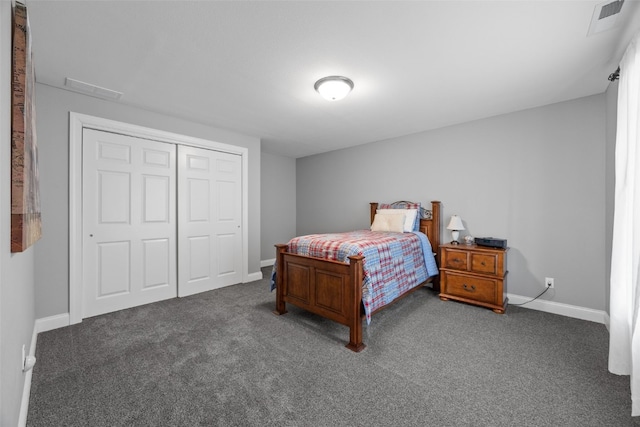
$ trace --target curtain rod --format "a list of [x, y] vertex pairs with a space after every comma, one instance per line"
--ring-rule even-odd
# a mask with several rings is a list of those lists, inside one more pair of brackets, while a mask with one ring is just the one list
[[612, 82], [618, 79], [619, 77], [620, 71], [620, 67], [618, 67], [615, 72], [611, 73], [608, 78], [608, 80]]

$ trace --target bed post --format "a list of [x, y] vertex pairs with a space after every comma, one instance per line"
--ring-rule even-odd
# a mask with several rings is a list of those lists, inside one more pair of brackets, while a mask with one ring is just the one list
[[276, 244], [275, 247], [277, 248], [276, 269], [276, 307], [273, 313], [277, 315], [282, 315], [287, 313], [286, 307], [283, 296], [284, 296], [284, 261], [284, 254], [287, 250], [288, 246], [287, 244]]
[[440, 211], [441, 203], [440, 201], [431, 201], [432, 207], [433, 236], [432, 239], [433, 241], [431, 242], [434, 247], [432, 248], [437, 255], [439, 253], [439, 249], [441, 233], [440, 223], [441, 219], [441, 215]]
[[350, 281], [349, 286], [352, 294], [348, 299], [348, 314], [348, 326], [350, 330], [350, 340], [346, 347], [355, 352], [360, 352], [366, 347], [362, 340], [362, 320], [361, 311], [362, 297], [363, 275], [363, 263], [364, 257], [361, 255], [349, 256], [350, 264]]
[[371, 202], [370, 205], [370, 224], [373, 224], [375, 216], [377, 210], [378, 204], [377, 202]]
[[[439, 248], [441, 241], [441, 227], [440, 229], [441, 214], [440, 210], [441, 206], [441, 201], [431, 201], [432, 207], [432, 227], [433, 237], [430, 236], [431, 240], [432, 250], [434, 253], [437, 266], [440, 267], [440, 252]], [[440, 291], [440, 276], [438, 275], [433, 278], [432, 289], [438, 292]]]

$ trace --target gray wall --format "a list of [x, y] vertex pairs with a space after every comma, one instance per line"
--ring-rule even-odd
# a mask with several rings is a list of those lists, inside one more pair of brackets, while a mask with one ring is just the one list
[[[556, 289], [545, 295], [544, 299], [599, 310], [605, 309], [605, 126], [605, 95], [601, 94], [588, 97], [328, 153], [297, 159], [297, 234], [368, 228], [369, 201], [411, 200], [426, 203], [434, 199], [443, 201], [443, 229], [452, 214], [459, 214], [468, 230], [460, 235], [505, 237], [510, 247], [508, 263], [509, 274], [508, 293], [533, 297], [543, 290], [543, 277], [554, 277]], [[443, 230], [444, 241], [450, 238], [449, 231]]]
[[21, 253], [11, 254], [10, 249], [10, 184], [11, 120], [11, 26], [12, 15], [10, 2], [0, 2], [0, 159], [2, 163], [0, 170], [0, 386], [0, 426], [14, 426], [18, 424], [22, 394], [25, 376], [21, 369], [21, 350], [23, 343], [29, 351], [35, 321], [34, 304], [34, 246]]
[[296, 160], [292, 158], [269, 154], [263, 152], [261, 159], [261, 228], [262, 232], [261, 243], [261, 260], [265, 261], [275, 259], [275, 244], [287, 242], [296, 235]]
[[611, 262], [613, 227], [614, 202], [615, 198], [615, 155], [617, 115], [618, 80], [609, 85], [605, 94], [606, 98], [606, 173], [605, 181], [606, 189], [605, 222], [606, 220], [605, 241], [605, 304], [606, 312], [610, 315], [609, 308], [610, 286]]
[[36, 293], [35, 304], [37, 317], [41, 318], [69, 312], [69, 259], [68, 254], [69, 242], [68, 233], [69, 197], [68, 190], [69, 168], [69, 112], [80, 113], [234, 145], [248, 148], [249, 162], [248, 206], [249, 218], [249, 273], [260, 272], [260, 143], [259, 139], [164, 115], [37, 84], [37, 104], [41, 186], [44, 236], [36, 251]]

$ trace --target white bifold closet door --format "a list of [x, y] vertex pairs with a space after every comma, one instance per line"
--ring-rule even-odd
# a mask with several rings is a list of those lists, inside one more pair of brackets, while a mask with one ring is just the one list
[[178, 261], [179, 265], [178, 282], [178, 296], [185, 296], [242, 282], [242, 236], [241, 223], [242, 215], [241, 156], [227, 153], [186, 146], [178, 146], [178, 243]]
[[84, 318], [174, 297], [177, 295], [176, 276], [177, 263], [176, 172], [176, 145], [169, 144], [100, 131], [85, 129], [83, 133], [83, 278]]
[[187, 146], [171, 144], [102, 131], [84, 129], [83, 137], [83, 317], [89, 317], [179, 296], [185, 296], [242, 282], [242, 156]]

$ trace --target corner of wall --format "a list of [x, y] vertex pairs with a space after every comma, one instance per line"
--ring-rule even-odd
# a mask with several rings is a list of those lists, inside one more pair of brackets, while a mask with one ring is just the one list
[[609, 280], [611, 272], [611, 261], [613, 230], [613, 222], [615, 198], [615, 147], [617, 128], [617, 110], [618, 88], [618, 81], [610, 83], [605, 93], [606, 125], [605, 158], [605, 240], [604, 244], [605, 248], [605, 311], [609, 314], [609, 299], [610, 285]]
[[[14, 254], [10, 252], [10, 227], [11, 179], [10, 168], [4, 167], [0, 169], [0, 241], [0, 287], [0, 371], [0, 425], [15, 426], [20, 422], [20, 414], [24, 399], [24, 388], [28, 381], [28, 375], [22, 372], [22, 346], [29, 346], [29, 351], [35, 350], [33, 332], [35, 321], [34, 282], [34, 249], [30, 248], [23, 252]], [[9, 159], [11, 155], [11, 107], [12, 3], [0, 0], [0, 159]]]

